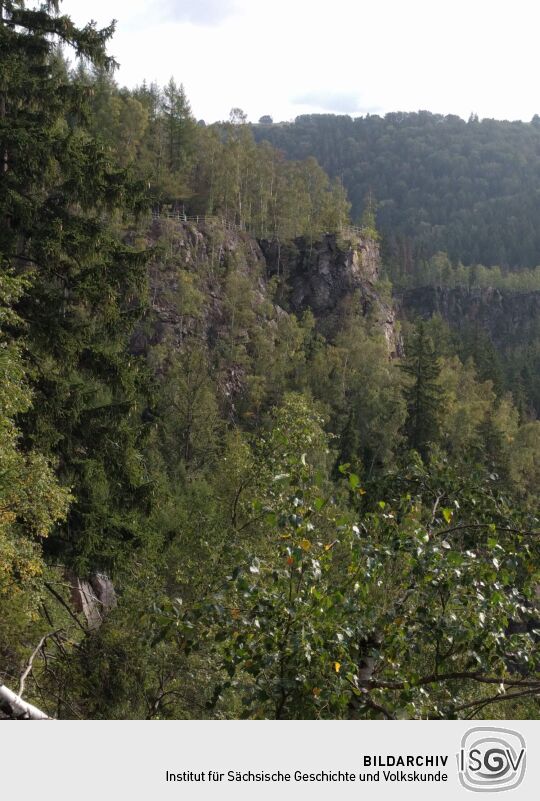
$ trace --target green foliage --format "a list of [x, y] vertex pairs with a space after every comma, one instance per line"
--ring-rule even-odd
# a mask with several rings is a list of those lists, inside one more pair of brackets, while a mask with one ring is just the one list
[[534, 268], [540, 263], [540, 237], [536, 223], [538, 216], [538, 197], [536, 189], [540, 127], [532, 122], [484, 120], [467, 122], [454, 115], [443, 115], [421, 111], [413, 113], [395, 112], [382, 116], [370, 114], [353, 119], [345, 115], [317, 114], [298, 116], [294, 122], [252, 127], [257, 140], [265, 139], [293, 160], [314, 156], [330, 176], [340, 176], [351, 200], [353, 218], [358, 219], [370, 192], [377, 198], [377, 227], [383, 237], [386, 255], [393, 268], [393, 277], [413, 274], [428, 259], [439, 251], [447, 252], [452, 263], [496, 265], [511, 269]]
[[229, 122], [197, 127], [182, 85], [178, 87], [172, 78], [166, 88], [144, 84], [134, 90], [118, 89], [110, 75], [102, 70], [89, 71], [79, 69], [75, 76], [92, 89], [91, 130], [112, 152], [117, 163], [128, 166], [147, 183], [155, 207], [177, 210], [184, 214], [218, 215], [260, 237], [284, 239], [303, 235], [315, 238], [327, 230], [336, 231], [348, 223], [350, 204], [340, 179], [331, 180], [313, 157], [297, 162], [286, 161], [280, 153], [266, 142], [256, 143], [241, 109], [232, 109]]
[[18, 671], [27, 650], [27, 644], [44, 635], [44, 623], [38, 611], [42, 602], [43, 586], [46, 569], [42, 554], [41, 543], [51, 532], [55, 524], [65, 520], [70, 499], [69, 492], [59, 486], [51, 463], [35, 448], [24, 448], [17, 422], [18, 416], [27, 412], [32, 402], [32, 395], [27, 379], [24, 347], [21, 341], [14, 342], [10, 332], [22, 328], [22, 322], [14, 310], [14, 306], [23, 291], [28, 288], [28, 281], [14, 276], [11, 272], [3, 270], [0, 274], [0, 605], [2, 612], [0, 623], [0, 682], [7, 681]]
[[514, 433], [509, 456], [509, 467], [510, 477], [522, 495], [529, 499], [534, 510], [537, 499], [537, 489], [539, 485], [540, 477], [540, 422], [536, 420], [520, 426]]
[[5, 327], [21, 324], [12, 308], [25, 286], [25, 282], [9, 274], [0, 275], [0, 531], [0, 597], [9, 599], [21, 593], [25, 584], [29, 596], [43, 570], [43, 565], [37, 541], [48, 536], [55, 523], [65, 517], [70, 493], [59, 488], [50, 464], [35, 448], [27, 452], [21, 447], [19, 431], [16, 424], [16, 416], [27, 411], [33, 399], [26, 379], [22, 348], [6, 335]]
[[58, 16], [56, 7], [30, 12], [8, 3], [7, 10], [11, 23], [0, 25], [3, 41], [1, 63], [3, 81], [0, 123], [0, 150], [4, 155], [4, 176], [0, 190], [0, 217], [3, 221], [0, 243], [4, 264], [22, 272], [32, 269], [32, 279], [17, 308], [27, 323], [27, 345], [35, 404], [20, 422], [25, 439], [58, 464], [58, 477], [75, 494], [66, 525], [55, 528], [46, 546], [62, 560], [77, 562], [79, 569], [115, 563], [118, 544], [138, 537], [136, 518], [146, 480], [139, 449], [142, 431], [136, 415], [143, 384], [136, 360], [127, 356], [127, 347], [145, 283], [144, 257], [119, 241], [109, 221], [112, 215], [135, 209], [140, 193], [89, 134], [83, 118], [88, 113], [85, 86], [71, 80], [55, 59], [55, 47], [67, 43], [101, 70], [111, 65], [104, 46], [113, 30], [96, 31], [92, 25], [78, 31], [67, 17]]
[[[0, 26], [0, 659], [0, 679], [16, 686], [30, 654], [34, 655], [25, 693], [57, 718], [446, 718], [496, 714], [502, 698], [513, 715], [535, 715], [539, 681], [537, 647], [539, 428], [531, 409], [536, 390], [534, 338], [511, 367], [494, 359], [493, 344], [473, 328], [458, 335], [438, 317], [406, 329], [404, 359], [391, 358], [387, 339], [392, 286], [367, 273], [346, 237], [326, 237], [363, 280], [357, 293], [332, 275], [345, 294], [325, 321], [308, 309], [293, 315], [286, 255], [309, 262], [320, 234], [342, 232], [350, 211], [343, 181], [329, 178], [309, 150], [291, 162], [266, 141], [257, 142], [242, 110], [234, 108], [228, 123], [196, 126], [182, 85], [117, 88], [104, 47], [113, 29], [77, 28], [50, 2], [34, 12], [7, 0]], [[407, 234], [396, 222], [392, 269], [413, 284], [423, 259], [429, 282], [474, 291], [488, 280], [513, 291], [534, 286], [535, 272], [515, 278], [494, 269], [461, 268], [441, 232], [427, 231], [422, 259], [409, 242], [417, 223], [407, 185], [401, 187]], [[416, 120], [429, 130], [431, 117], [396, 115], [351, 123], [353, 132], [371, 130], [374, 148], [386, 152], [383, 133], [393, 141]], [[115, 579], [116, 599], [99, 625], [80, 609], [82, 579], [109, 584], [104, 569]], [[371, 195], [371, 166], [359, 182], [368, 198], [361, 224], [372, 241], [392, 209], [388, 187], [373, 182], [379, 208]], [[261, 247], [249, 234], [274, 241], [279, 273], [269, 279]], [[71, 73], [57, 48], [69, 43], [83, 59]], [[175, 221], [136, 216], [150, 205], [179, 215]], [[264, 123], [264, 133], [280, 140], [294, 127]], [[324, 152], [335, 175], [340, 138]], [[395, 161], [376, 168], [402, 178]], [[186, 218], [191, 214], [212, 215], [200, 225]]]
[[440, 369], [431, 340], [427, 336], [424, 324], [420, 321], [407, 345], [407, 356], [401, 367], [410, 382], [403, 393], [408, 407], [405, 429], [410, 447], [418, 451], [422, 457], [426, 460], [430, 444], [437, 441], [439, 433], [439, 418], [441, 407], [441, 390], [438, 384]]
[[396, 286], [402, 288], [433, 286], [450, 289], [463, 288], [468, 290], [497, 289], [505, 293], [525, 293], [540, 291], [540, 267], [515, 271], [503, 270], [497, 265], [489, 267], [478, 264], [471, 266], [465, 266], [460, 263], [453, 265], [446, 252], [438, 252], [428, 260], [423, 262], [413, 273], [406, 275], [393, 275]]
[[388, 360], [388, 347], [380, 332], [371, 329], [363, 318], [353, 312], [345, 321], [333, 344], [319, 344], [313, 353], [309, 363], [308, 380], [314, 396], [325, 403], [331, 416], [331, 430], [340, 436], [340, 455], [343, 460], [354, 463], [361, 462], [368, 473], [392, 463], [398, 446], [402, 439], [400, 432], [405, 420], [405, 406], [402, 394], [402, 379], [396, 364]]
[[370, 191], [366, 199], [364, 208], [360, 222], [361, 227], [367, 236], [376, 241], [380, 238], [377, 230], [376, 215], [377, 204], [375, 202]]
[[[219, 704], [231, 691], [242, 696], [243, 718], [457, 717], [464, 710], [481, 710], [489, 700], [483, 686], [500, 685], [494, 702], [503, 697], [505, 683], [521, 686], [520, 669], [536, 676], [538, 669], [534, 640], [529, 634], [509, 635], [509, 620], [519, 620], [533, 597], [538, 573], [529, 566], [538, 544], [523, 530], [488, 477], [480, 473], [471, 476], [466, 491], [457, 490], [462, 479], [443, 462], [433, 458], [429, 473], [419, 461], [387, 481], [388, 501], [379, 500], [361, 485], [357, 476], [342, 468], [346, 483], [341, 492], [329, 494], [305, 455], [297, 456], [294, 465], [295, 486], [289, 484], [290, 473], [274, 475], [264, 508], [268, 542], [264, 552], [254, 550], [230, 573], [221, 591], [186, 616], [178, 609], [171, 613], [179, 626], [209, 627], [222, 660], [224, 678], [215, 689], [213, 704]], [[362, 508], [360, 520], [343, 506], [347, 489]], [[399, 491], [406, 481], [407, 493]]]

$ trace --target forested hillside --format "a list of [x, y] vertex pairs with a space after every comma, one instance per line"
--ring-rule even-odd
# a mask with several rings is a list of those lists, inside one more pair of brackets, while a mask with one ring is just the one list
[[349, 116], [321, 115], [304, 115], [289, 123], [254, 125], [253, 130], [257, 140], [266, 140], [292, 158], [301, 159], [313, 155], [329, 174], [342, 180], [352, 204], [353, 218], [359, 218], [370, 195], [377, 206], [377, 223], [386, 241], [388, 257], [400, 272], [412, 273], [415, 262], [424, 261], [439, 251], [447, 252], [453, 263], [493, 265], [511, 269], [534, 268], [540, 264], [540, 235], [537, 224], [540, 212], [540, 118], [536, 115], [531, 122], [511, 122], [471, 117], [467, 122], [454, 115], [445, 116], [422, 111], [415, 113], [389, 113], [384, 116], [370, 115], [353, 119]]
[[316, 157], [325, 169], [344, 183], [352, 204], [352, 218], [379, 228], [385, 273], [391, 280], [406, 317], [420, 313], [425, 319], [438, 312], [452, 327], [453, 347], [462, 358], [473, 357], [483, 376], [514, 395], [515, 402], [527, 414], [539, 415], [540, 344], [536, 293], [540, 292], [540, 240], [538, 236], [540, 157], [540, 120], [536, 117], [529, 123], [471, 119], [420, 112], [387, 114], [384, 118], [374, 115], [353, 119], [347, 116], [309, 115], [298, 117], [294, 123], [262, 124], [252, 126], [256, 140], [268, 141], [292, 158]]
[[[112, 29], [78, 28], [52, 4], [30, 11], [21, 0], [3, 0], [0, 22], [0, 712], [0, 718], [147, 719], [354, 719], [537, 718], [540, 689], [538, 588], [540, 584], [540, 431], [532, 383], [515, 387], [473, 325], [469, 338], [417, 302], [418, 318], [397, 308], [370, 205], [355, 228], [342, 180], [329, 177], [310, 151], [291, 161], [267, 142], [257, 143], [243, 113], [235, 108], [228, 123], [197, 124], [182, 86], [118, 88], [106, 50]], [[70, 66], [60, 48], [67, 43], [81, 59]], [[451, 303], [440, 300], [440, 313], [452, 324]], [[400, 291], [418, 290], [414, 282], [402, 281]], [[449, 286], [462, 268], [450, 264]]]

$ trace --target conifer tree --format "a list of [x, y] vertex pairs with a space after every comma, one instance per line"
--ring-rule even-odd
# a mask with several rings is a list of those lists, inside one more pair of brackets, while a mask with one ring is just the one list
[[377, 228], [376, 217], [376, 213], [377, 205], [370, 189], [365, 201], [365, 204], [360, 223], [361, 227], [367, 236], [376, 241], [380, 238]]
[[163, 117], [166, 147], [166, 156], [165, 161], [166, 173], [181, 178], [188, 168], [193, 154], [196, 125], [191, 113], [191, 109], [182, 85], [177, 86], [172, 77], [164, 90], [162, 99]]
[[409, 385], [405, 388], [404, 393], [407, 406], [407, 416], [405, 424], [405, 431], [410, 447], [418, 451], [424, 460], [427, 460], [429, 445], [437, 439], [438, 429], [438, 417], [441, 407], [441, 389], [438, 384], [440, 369], [437, 358], [434, 352], [433, 343], [427, 335], [424, 323], [420, 321], [408, 343], [407, 356], [401, 367], [404, 373], [412, 379]]
[[71, 489], [75, 498], [66, 523], [53, 531], [48, 546], [63, 562], [73, 562], [79, 571], [112, 564], [121, 552], [120, 545], [137, 537], [137, 516], [145, 472], [138, 448], [142, 430], [137, 408], [141, 384], [140, 370], [128, 351], [129, 338], [144, 286], [144, 260], [117, 239], [108, 220], [138, 205], [138, 190], [129, 184], [125, 174], [111, 166], [107, 150], [92, 138], [85, 125], [86, 87], [70, 80], [57, 57], [59, 45], [70, 45], [79, 57], [100, 68], [111, 68], [114, 63], [105, 50], [113, 26], [98, 31], [92, 23], [81, 29], [59, 13], [58, 2], [51, 1], [29, 11], [21, 0], [4, 0], [0, 25], [0, 148], [3, 174], [0, 184], [0, 268], [26, 274], [30, 285], [17, 307], [27, 326], [27, 341], [35, 406], [21, 419], [25, 447], [35, 447], [56, 462], [62, 483]]

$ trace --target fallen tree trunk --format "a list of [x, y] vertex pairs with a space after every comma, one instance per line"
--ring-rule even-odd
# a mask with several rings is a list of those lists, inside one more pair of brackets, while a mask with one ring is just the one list
[[41, 710], [25, 701], [19, 696], [4, 685], [0, 685], [0, 706], [7, 710], [11, 717], [16, 719], [39, 720], [49, 720], [52, 719]]

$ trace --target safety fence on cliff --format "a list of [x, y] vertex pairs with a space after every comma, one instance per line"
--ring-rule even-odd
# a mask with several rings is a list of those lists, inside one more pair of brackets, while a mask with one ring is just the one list
[[[189, 223], [197, 225], [212, 224], [217, 224], [224, 229], [230, 231], [247, 233], [258, 238], [275, 238], [270, 231], [264, 234], [247, 226], [240, 225], [223, 216], [215, 215], [187, 215], [181, 211], [161, 210], [152, 210], [152, 220], [166, 219], [184, 223]], [[360, 227], [349, 225], [342, 225], [336, 230], [325, 230], [321, 229], [297, 235], [300, 236], [306, 236], [314, 240], [327, 235], [338, 235], [346, 239], [352, 239], [357, 238], [364, 239], [369, 238], [364, 230]]]

